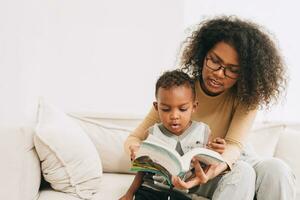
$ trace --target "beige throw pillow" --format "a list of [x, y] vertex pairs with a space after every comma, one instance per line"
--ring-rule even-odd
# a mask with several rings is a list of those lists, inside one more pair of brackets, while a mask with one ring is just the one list
[[101, 159], [103, 167], [103, 172], [133, 173], [129, 171], [131, 166], [130, 157], [125, 153], [124, 148], [124, 143], [129, 134], [133, 128], [123, 127], [125, 126], [120, 126], [107, 122], [102, 122], [95, 119], [91, 119], [86, 117], [82, 117], [77, 115], [71, 115], [81, 126], [89, 136], [93, 142], [96, 147]]
[[52, 106], [41, 102], [39, 108], [38, 122], [36, 128], [36, 134], [34, 138], [34, 142], [39, 158], [40, 158], [42, 171], [45, 180], [51, 184], [52, 188], [58, 191], [69, 193], [83, 199], [91, 199], [95, 193], [99, 191], [100, 182], [102, 174], [102, 166], [96, 149], [90, 139], [75, 121], [64, 113]]

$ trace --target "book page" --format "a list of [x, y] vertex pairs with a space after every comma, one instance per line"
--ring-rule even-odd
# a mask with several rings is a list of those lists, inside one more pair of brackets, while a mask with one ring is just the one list
[[207, 165], [216, 164], [218, 164], [222, 162], [225, 162], [221, 155], [218, 153], [212, 150], [204, 148], [202, 148], [198, 147], [200, 148], [195, 148], [188, 152], [182, 156], [183, 168], [185, 168], [190, 165], [190, 163], [193, 157], [196, 157], [198, 160]]
[[170, 174], [174, 175], [178, 175], [183, 171], [182, 168], [180, 158], [181, 157], [175, 150], [171, 149], [170, 149], [162, 144], [159, 144], [152, 141], [146, 141], [142, 142], [138, 152], [137, 153], [136, 158], [143, 156], [148, 156], [151, 158], [152, 162], [156, 163], [162, 166], [167, 170], [168, 170]]

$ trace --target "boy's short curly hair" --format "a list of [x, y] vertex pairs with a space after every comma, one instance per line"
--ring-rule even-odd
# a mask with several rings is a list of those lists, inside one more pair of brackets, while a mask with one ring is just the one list
[[177, 86], [176, 87], [185, 85], [191, 88], [193, 96], [193, 100], [195, 100], [196, 93], [195, 90], [195, 83], [193, 79], [186, 73], [180, 70], [173, 70], [171, 71], [167, 71], [162, 74], [159, 78], [156, 83], [155, 91], [155, 95], [157, 98], [157, 95], [159, 88], [169, 89], [175, 86]]
[[181, 65], [183, 70], [191, 75], [196, 79], [201, 80], [201, 76], [204, 60], [207, 53], [219, 42], [224, 42], [234, 47], [238, 54], [241, 72], [236, 84], [231, 88], [236, 96], [238, 102], [246, 106], [248, 110], [255, 109], [265, 105], [267, 109], [273, 100], [277, 101], [284, 90], [286, 86], [286, 76], [283, 62], [280, 54], [275, 44], [263, 29], [262, 27], [249, 21], [239, 19], [234, 16], [222, 16], [207, 20], [199, 24], [195, 31], [184, 41], [183, 46], [184, 47], [181, 59]]

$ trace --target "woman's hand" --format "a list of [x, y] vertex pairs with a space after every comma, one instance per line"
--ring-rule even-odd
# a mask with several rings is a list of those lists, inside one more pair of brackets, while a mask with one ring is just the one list
[[209, 141], [207, 146], [208, 148], [217, 152], [221, 154], [224, 153], [226, 146], [226, 141], [222, 138], [218, 137], [216, 138], [211, 141]]
[[195, 175], [191, 178], [185, 182], [186, 181], [182, 181], [179, 177], [175, 176], [172, 177], [172, 183], [174, 186], [175, 187], [179, 189], [189, 189], [195, 186], [204, 184], [208, 182], [210, 180], [214, 178], [226, 169], [227, 169], [227, 164], [221, 163], [217, 165], [210, 165], [208, 166], [204, 169], [202, 169], [198, 160], [194, 158], [193, 159], [192, 161], [195, 169]]
[[136, 153], [140, 147], [139, 143], [138, 145], [134, 144], [136, 145], [130, 145], [129, 148], [130, 152], [130, 156], [131, 160], [134, 160], [136, 156]]

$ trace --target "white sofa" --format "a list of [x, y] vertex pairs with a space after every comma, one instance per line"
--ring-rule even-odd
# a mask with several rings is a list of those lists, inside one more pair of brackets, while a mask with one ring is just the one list
[[[65, 193], [55, 191], [48, 185], [42, 182], [40, 162], [33, 143], [34, 125], [30, 126], [18, 125], [2, 125], [0, 128], [0, 152], [1, 157], [0, 174], [0, 200], [78, 200], [78, 198]], [[129, 132], [140, 122], [141, 118], [124, 115], [120, 116], [95, 114], [72, 114], [73, 118], [77, 121], [86, 132], [91, 131], [102, 136], [97, 139], [94, 135], [89, 135], [95, 143], [101, 138], [100, 144], [96, 144], [103, 167], [103, 174], [100, 187], [100, 192], [95, 195], [93, 199], [98, 200], [114, 200], [121, 196], [127, 189], [133, 178], [133, 174], [127, 173], [130, 164], [128, 159], [123, 152], [123, 143]], [[272, 156], [280, 158], [287, 162], [293, 170], [296, 176], [300, 177], [300, 161], [298, 160], [297, 151], [300, 144], [300, 124], [266, 123], [256, 123], [253, 128], [250, 139], [259, 154], [267, 157]], [[297, 199], [300, 199], [300, 181], [297, 179]]]

